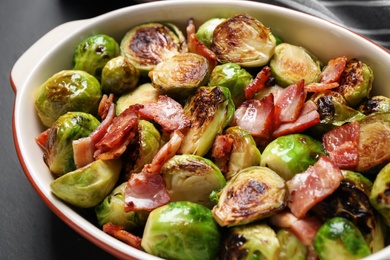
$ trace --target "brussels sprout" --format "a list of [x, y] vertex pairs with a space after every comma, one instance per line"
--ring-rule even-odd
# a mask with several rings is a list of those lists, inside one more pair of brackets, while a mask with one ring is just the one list
[[102, 226], [107, 223], [111, 223], [115, 225], [121, 226], [125, 230], [130, 231], [136, 228], [145, 226], [146, 221], [149, 213], [146, 211], [133, 211], [125, 212], [125, 204], [124, 200], [125, 194], [125, 190], [127, 183], [126, 181], [118, 186], [99, 204], [95, 207], [95, 211], [98, 222], [100, 226]]
[[217, 256], [220, 239], [220, 233], [218, 225], [215, 222], [209, 209], [199, 204], [184, 201], [178, 202], [171, 202], [150, 212], [144, 231], [141, 246], [146, 252], [156, 256], [168, 259], [177, 259], [190, 260], [195, 259], [203, 260], [207, 259], [214, 260]]
[[350, 106], [353, 107], [359, 104], [364, 98], [368, 98], [371, 90], [374, 77], [372, 69], [368, 65], [361, 61], [357, 59], [350, 59], [347, 63], [342, 75], [340, 79], [340, 86], [335, 90], [342, 94]]
[[371, 252], [362, 235], [358, 229], [347, 219], [339, 217], [336, 217], [329, 220], [322, 225], [318, 231], [314, 241], [314, 247], [317, 254], [321, 260], [346, 259], [359, 259], [369, 255]]
[[369, 198], [372, 206], [382, 215], [385, 222], [387, 226], [390, 226], [390, 198], [389, 194], [390, 172], [390, 162], [379, 172], [374, 181], [372, 189]]
[[307, 258], [308, 253], [308, 249], [290, 230], [286, 229], [280, 229], [277, 233], [277, 237], [279, 241], [280, 245], [280, 250], [278, 258], [280, 260], [288, 260], [292, 259], [297, 260], [306, 260]]
[[181, 146], [178, 151], [179, 154], [193, 154], [201, 156], [205, 155], [212, 146], [215, 136], [221, 133], [226, 126], [229, 125], [233, 118], [235, 108], [228, 89], [224, 87], [201, 87], [194, 95], [190, 97], [184, 107], [184, 113], [191, 121], [191, 127], [187, 132]]
[[262, 223], [251, 224], [229, 228], [227, 236], [223, 239], [221, 249], [221, 259], [238, 259], [242, 260], [261, 259], [268, 259], [270, 260], [278, 258], [280, 248], [280, 244], [276, 235], [275, 231], [266, 224]]
[[291, 135], [280, 136], [267, 145], [263, 151], [262, 154], [261, 166], [266, 166], [276, 172], [286, 181], [292, 178], [296, 174], [305, 171], [309, 166], [314, 164], [320, 157], [326, 155], [324, 148], [321, 142], [307, 135], [301, 134], [289, 134]]
[[358, 109], [359, 111], [360, 112], [366, 115], [368, 115], [374, 113], [383, 113], [390, 112], [390, 98], [383, 96], [373, 96], [366, 101], [361, 104]]
[[115, 39], [107, 35], [103, 34], [98, 34], [89, 37], [83, 40], [75, 49], [72, 62], [74, 70], [80, 70], [85, 71], [100, 80], [103, 68], [108, 61], [113, 58], [118, 56], [120, 53], [119, 49], [119, 45]]
[[133, 65], [140, 71], [141, 75], [145, 75], [154, 68], [156, 64], [179, 53], [184, 53], [188, 51], [186, 40], [182, 32], [175, 25], [168, 23], [160, 24], [162, 23], [146, 23], [135, 27], [126, 33], [120, 44], [120, 49], [122, 56], [128, 58]]
[[97, 79], [84, 71], [64, 70], [53, 75], [34, 92], [34, 100], [36, 109], [41, 120], [45, 126], [49, 127], [62, 115], [70, 111], [76, 111], [96, 114], [97, 110], [102, 94], [100, 84]]
[[125, 110], [132, 105], [137, 104], [145, 104], [151, 102], [157, 102], [158, 98], [159, 94], [160, 95], [159, 91], [152, 86], [151, 83], [145, 83], [141, 85], [140, 85], [130, 92], [122, 95], [119, 97], [116, 103], [116, 115], [120, 114]]
[[321, 63], [318, 58], [313, 55], [306, 49], [302, 47], [286, 43], [282, 43], [277, 45], [275, 49], [275, 53], [270, 61], [270, 66], [272, 75], [275, 79], [276, 83], [281, 86], [284, 87], [295, 84], [304, 79], [305, 84], [316, 82], [320, 81], [321, 71]]
[[103, 68], [101, 76], [101, 87], [103, 92], [109, 94], [111, 93], [116, 94], [123, 94], [128, 92], [132, 90], [136, 87], [140, 77], [139, 71], [132, 65], [128, 59], [122, 56], [118, 56], [108, 61]]
[[102, 202], [107, 195], [111, 192], [119, 178], [119, 175], [121, 171], [122, 164], [120, 160], [97, 160], [85, 166], [76, 170], [63, 175], [53, 181], [50, 185], [51, 191], [58, 197], [71, 205], [83, 208], [90, 208], [95, 206]]
[[211, 86], [218, 86], [225, 87], [229, 88], [234, 103], [237, 108], [245, 99], [245, 88], [253, 79], [252, 75], [244, 69], [237, 64], [233, 63], [227, 63], [225, 64], [219, 65], [214, 68], [211, 74], [208, 85]]
[[193, 53], [185, 53], [181, 54], [178, 54], [170, 58], [168, 58], [156, 65], [153, 70], [149, 72], [149, 76], [152, 82], [153, 87], [154, 87], [164, 94], [181, 98], [185, 98], [194, 93], [200, 86], [204, 86], [208, 81], [210, 73], [209, 68], [209, 64], [206, 58], [200, 55]]
[[216, 158], [215, 161], [218, 166], [223, 169], [227, 168], [225, 173], [224, 171], [224, 175], [227, 180], [231, 179], [235, 174], [241, 170], [251, 166], [256, 166], [260, 165], [261, 159], [261, 154], [259, 150], [256, 145], [255, 141], [248, 131], [247, 131], [237, 126], [227, 128], [224, 134], [229, 136], [233, 141], [233, 145], [230, 154], [229, 158]]
[[201, 42], [207, 47], [210, 48], [213, 40], [213, 33], [215, 28], [221, 23], [227, 19], [224, 18], [214, 18], [207, 20], [207, 21], [200, 25], [196, 33], [196, 38]]
[[160, 133], [152, 123], [148, 121], [139, 119], [138, 122], [138, 135], [136, 139], [137, 141], [132, 143], [127, 149], [126, 164], [126, 172], [128, 176], [132, 173], [138, 173], [142, 171], [144, 165], [151, 163], [154, 157], [160, 149], [162, 140]]
[[226, 185], [226, 180], [217, 166], [211, 161], [202, 157], [194, 155], [176, 155], [166, 162], [162, 168], [161, 173], [165, 181], [166, 188], [172, 201], [189, 201], [203, 205], [211, 209], [214, 204], [210, 199], [210, 194], [215, 190], [220, 190]]
[[258, 166], [253, 166], [242, 170], [236, 174], [233, 178], [229, 180], [219, 195], [219, 199], [218, 203], [212, 210], [214, 217], [220, 226], [233, 226], [250, 223], [260, 219], [263, 219], [273, 214], [282, 210], [286, 206], [287, 192], [285, 181], [276, 173], [269, 168]]
[[72, 141], [87, 136], [99, 126], [100, 122], [93, 116], [89, 114], [81, 112], [69, 112], [57, 119], [52, 126], [49, 133], [44, 154], [44, 160], [52, 173], [59, 176], [76, 169], [73, 151]]
[[259, 21], [257, 19], [246, 14], [238, 14], [227, 19], [221, 23], [214, 29], [211, 49], [217, 56], [219, 62], [224, 63], [231, 62], [236, 63], [243, 67], [257, 67], [265, 65], [268, 63], [274, 53], [276, 42], [275, 38], [272, 33], [270, 28], [266, 27]]

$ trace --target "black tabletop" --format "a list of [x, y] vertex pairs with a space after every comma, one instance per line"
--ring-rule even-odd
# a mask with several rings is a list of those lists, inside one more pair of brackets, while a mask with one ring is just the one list
[[[94, 0], [33, 0], [2, 0], [0, 6], [0, 49], [1, 53], [0, 64], [1, 72], [0, 113], [0, 207], [0, 259], [113, 259], [110, 255], [82, 237], [65, 224], [45, 205], [27, 180], [20, 166], [15, 150], [12, 135], [12, 113], [14, 98], [14, 94], [9, 81], [10, 70], [18, 58], [38, 39], [54, 27], [68, 21], [93, 17], [112, 10], [131, 5], [136, 4], [136, 1], [126, 0], [112, 0], [108, 1]], [[339, 13], [347, 6], [335, 5], [328, 1], [322, 1], [327, 7], [319, 6], [315, 0], [307, 0], [308, 5], [304, 4], [304, 0], [290, 1], [284, 0], [266, 1], [267, 2], [293, 7], [307, 11], [312, 11], [319, 16], [328, 17], [332, 20], [340, 21], [330, 12]], [[375, 27], [368, 23], [367, 12], [369, 8], [365, 7], [365, 22], [361, 24], [359, 32], [366, 33], [385, 47], [389, 47], [390, 29]], [[352, 27], [356, 27], [358, 21], [362, 21], [361, 17], [354, 18], [351, 14], [344, 23]], [[389, 9], [390, 3], [386, 1], [378, 1], [384, 5], [373, 10], [390, 13]], [[389, 19], [389, 15], [382, 16], [376, 15], [375, 21], [382, 25], [389, 24], [384, 20]], [[355, 8], [360, 6], [355, 5], [349, 8]], [[360, 1], [365, 3], [375, 1]], [[357, 12], [347, 12], [354, 15]]]

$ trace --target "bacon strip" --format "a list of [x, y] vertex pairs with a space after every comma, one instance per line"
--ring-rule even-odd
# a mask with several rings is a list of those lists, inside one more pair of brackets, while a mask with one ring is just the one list
[[103, 121], [109, 112], [110, 108], [114, 102], [114, 96], [115, 95], [111, 94], [108, 96], [105, 94], [104, 94], [99, 104], [98, 111], [98, 113]]
[[265, 88], [267, 82], [271, 75], [271, 71], [270, 67], [266, 66], [256, 75], [256, 76], [254, 80], [249, 84], [245, 87], [245, 95], [247, 100], [252, 99], [255, 94], [261, 90]]
[[35, 139], [36, 143], [44, 150], [46, 150], [46, 145], [50, 131], [50, 128], [48, 128], [48, 129], [39, 134]]
[[232, 138], [227, 134], [228, 135], [218, 135], [215, 140], [213, 144], [212, 151], [211, 157], [222, 159], [221, 158], [229, 159], [231, 151], [233, 147], [233, 145], [234, 139]]
[[321, 74], [321, 78], [320, 82], [323, 83], [329, 83], [338, 82], [346, 66], [347, 58], [348, 57], [342, 56], [330, 60], [324, 70]]
[[108, 234], [135, 248], [141, 250], [143, 250], [141, 246], [142, 238], [139, 237], [132, 234], [133, 233], [128, 232], [121, 227], [122, 226], [115, 225], [110, 222], [104, 225], [103, 226], [103, 231]]
[[322, 92], [331, 89], [337, 88], [339, 85], [340, 84], [336, 82], [328, 83], [319, 83], [316, 82], [305, 85], [304, 89], [309, 92]]

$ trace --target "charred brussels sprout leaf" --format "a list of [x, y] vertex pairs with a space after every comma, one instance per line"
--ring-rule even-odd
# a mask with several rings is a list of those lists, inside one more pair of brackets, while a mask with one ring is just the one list
[[378, 174], [375, 180], [374, 180], [372, 189], [370, 195], [370, 201], [374, 208], [382, 215], [385, 222], [387, 226], [390, 226], [390, 197], [389, 193], [390, 189], [390, 164], [387, 164]]
[[345, 218], [336, 217], [329, 220], [322, 225], [318, 231], [314, 241], [314, 247], [316, 252], [321, 260], [332, 260], [336, 257], [342, 259], [360, 259], [367, 256], [371, 253], [362, 235], [355, 225]]
[[214, 68], [211, 74], [210, 79], [208, 85], [211, 86], [218, 86], [225, 87], [229, 88], [233, 100], [236, 107], [238, 107], [245, 99], [245, 88], [253, 79], [252, 75], [243, 68], [241, 68], [238, 64], [232, 63], [227, 63], [225, 64], [219, 65]]
[[50, 185], [51, 191], [58, 197], [71, 205], [83, 208], [90, 208], [95, 206], [102, 202], [107, 195], [111, 192], [118, 180], [122, 165], [121, 160], [97, 160], [76, 170], [63, 175], [53, 181]]
[[302, 47], [286, 43], [282, 43], [277, 45], [275, 49], [275, 53], [272, 58], [270, 62], [270, 66], [272, 75], [275, 79], [277, 84], [284, 87], [295, 84], [304, 79], [305, 84], [316, 82], [320, 81], [321, 71], [321, 62], [312, 54], [306, 49]]
[[213, 33], [215, 28], [221, 23], [227, 19], [223, 18], [213, 18], [209, 20], [208, 20], [199, 26], [199, 27], [196, 33], [196, 38], [201, 42], [207, 47], [210, 48], [213, 40]]
[[76, 169], [73, 151], [72, 141], [87, 136], [99, 126], [100, 122], [93, 116], [89, 114], [81, 112], [69, 112], [57, 119], [52, 126], [49, 133], [44, 154], [44, 162], [48, 165], [51, 172], [59, 176]]
[[141, 75], [145, 75], [154, 68], [156, 64], [179, 53], [187, 52], [188, 48], [187, 47], [185, 38], [183, 34], [175, 25], [168, 23], [163, 24], [161, 23], [147, 23], [135, 27], [128, 31], [121, 41], [120, 46], [121, 54], [130, 60], [133, 65], [141, 72]]
[[190, 97], [184, 107], [184, 113], [191, 121], [191, 128], [186, 132], [185, 137], [178, 152], [180, 154], [193, 154], [201, 156], [205, 155], [212, 146], [216, 135], [221, 133], [226, 126], [229, 125], [233, 118], [235, 107], [231, 97], [229, 89], [222, 87], [201, 87], [194, 95]]
[[176, 155], [165, 163], [161, 172], [165, 180], [166, 188], [172, 201], [189, 201], [203, 205], [211, 209], [214, 204], [210, 199], [210, 194], [215, 190], [220, 190], [226, 185], [226, 180], [217, 166], [211, 161], [202, 157], [194, 155]]
[[101, 79], [101, 83], [102, 91], [108, 94], [112, 93], [117, 94], [123, 94], [128, 92], [132, 90], [136, 87], [140, 77], [139, 71], [132, 65], [128, 59], [122, 56], [118, 56], [108, 61], [103, 68], [102, 73]]
[[390, 112], [390, 98], [383, 96], [373, 96], [366, 101], [361, 104], [358, 109], [363, 114], [367, 115], [375, 113], [385, 113]]
[[156, 256], [168, 259], [198, 260], [204, 260], [208, 259], [212, 260], [216, 259], [220, 240], [219, 227], [215, 222], [209, 209], [199, 204], [183, 201], [178, 202], [171, 202], [152, 211], [149, 216], [144, 231], [141, 246], [147, 252]]
[[76, 47], [73, 58], [73, 70], [82, 70], [87, 72], [99, 80], [101, 79], [101, 75], [103, 68], [108, 61], [113, 58], [118, 56], [120, 53], [119, 49], [119, 45], [114, 38], [107, 35], [102, 34], [98, 34], [89, 37], [84, 40]]
[[214, 217], [220, 226], [232, 226], [250, 223], [267, 217], [283, 209], [286, 204], [286, 197], [287, 191], [285, 181], [276, 173], [269, 168], [258, 166], [253, 166], [242, 170], [236, 174], [233, 178], [229, 180], [219, 195], [218, 205], [213, 208], [213, 213]]
[[289, 230], [287, 229], [280, 229], [277, 233], [277, 237], [279, 241], [280, 245], [280, 250], [278, 258], [280, 260], [288, 260], [292, 259], [297, 260], [305, 260], [307, 259], [308, 251], [307, 247]]
[[220, 63], [226, 63], [231, 62], [236, 63], [243, 67], [257, 67], [262, 66], [268, 63], [274, 53], [276, 42], [275, 38], [272, 33], [270, 28], [266, 27], [259, 21], [257, 19], [246, 14], [238, 14], [227, 19], [215, 28], [213, 34], [213, 40], [211, 48], [216, 55]]
[[130, 92], [124, 94], [119, 97], [116, 103], [116, 115], [120, 114], [130, 106], [136, 104], [145, 104], [151, 102], [157, 102], [159, 94], [159, 91], [152, 86], [151, 83], [145, 83], [141, 85], [140, 85]]
[[143, 227], [147, 220], [148, 212], [144, 211], [135, 211], [125, 212], [125, 204], [124, 199], [127, 182], [124, 182], [113, 190], [102, 202], [95, 207], [95, 211], [99, 225], [102, 226], [107, 223], [113, 223], [111, 224], [122, 226], [124, 230], [129, 231], [139, 227]]
[[280, 244], [274, 230], [266, 224], [260, 223], [240, 226], [230, 228], [226, 237], [222, 242], [221, 259], [242, 259], [240, 260], [249, 259], [277, 259], [280, 248]]
[[278, 173], [286, 181], [292, 178], [296, 174], [305, 171], [309, 166], [314, 164], [320, 157], [325, 155], [325, 151], [321, 142], [307, 135], [301, 134], [292, 134], [283, 136], [277, 138], [267, 145], [262, 153], [261, 165], [266, 166]]
[[210, 75], [209, 64], [206, 58], [200, 55], [193, 53], [185, 53], [181, 54], [178, 54], [170, 58], [168, 58], [156, 65], [153, 70], [149, 72], [149, 76], [152, 82], [153, 87], [154, 87], [164, 94], [181, 98], [185, 98], [194, 93], [199, 87], [207, 84]]
[[64, 70], [53, 75], [34, 92], [34, 100], [36, 109], [41, 120], [45, 126], [49, 127], [62, 115], [70, 111], [76, 111], [94, 114], [96, 113], [102, 94], [100, 83], [97, 79], [86, 72], [73, 70]]

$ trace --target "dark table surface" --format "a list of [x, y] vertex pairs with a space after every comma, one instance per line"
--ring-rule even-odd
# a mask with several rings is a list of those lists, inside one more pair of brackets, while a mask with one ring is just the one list
[[[1, 81], [0, 104], [0, 173], [0, 259], [112, 259], [113, 257], [83, 238], [65, 224], [45, 205], [32, 187], [23, 173], [16, 155], [12, 136], [12, 113], [14, 98], [14, 93], [9, 82], [9, 74], [14, 63], [34, 42], [54, 27], [68, 21], [93, 17], [112, 10], [135, 4], [135, 1], [127, 0], [94, 1], [86, 0], [79, 1], [71, 0], [1, 0], [0, 17], [0, 49], [1, 53], [0, 64]], [[277, 4], [286, 1], [276, 1]], [[293, 3], [302, 2], [301, 0]]]

